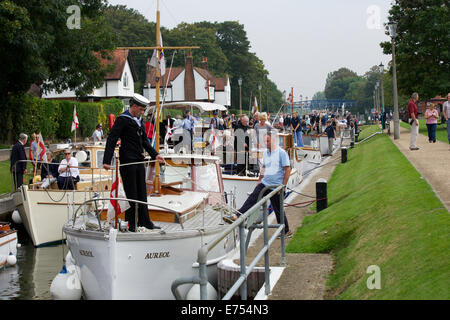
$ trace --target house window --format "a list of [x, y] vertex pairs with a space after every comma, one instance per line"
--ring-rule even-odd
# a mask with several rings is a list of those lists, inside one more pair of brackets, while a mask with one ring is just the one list
[[125, 72], [123, 78], [123, 85], [125, 88], [128, 87], [128, 77], [127, 72]]

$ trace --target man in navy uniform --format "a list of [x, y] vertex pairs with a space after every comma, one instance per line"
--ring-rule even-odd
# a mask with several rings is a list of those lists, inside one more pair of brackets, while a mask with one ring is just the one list
[[[118, 139], [121, 138], [121, 145], [119, 151], [120, 164], [125, 164], [144, 161], [144, 157], [143, 148], [149, 153], [152, 159], [164, 164], [164, 160], [150, 144], [145, 133], [145, 127], [142, 120], [142, 114], [144, 114], [146, 107], [149, 103], [149, 100], [139, 94], [135, 94], [130, 101], [130, 109], [121, 114], [116, 120], [109, 134], [106, 144], [103, 165], [105, 169], [109, 170], [111, 162]], [[147, 202], [147, 198], [145, 176], [145, 168], [144, 163], [120, 166], [120, 172], [123, 182], [124, 188], [127, 198]], [[148, 215], [148, 210], [146, 205], [139, 204], [138, 217], [138, 226], [142, 226], [148, 229], [160, 229], [160, 227], [153, 224]], [[129, 230], [133, 232], [136, 230], [135, 219], [135, 207], [136, 203], [130, 201], [130, 207], [125, 213], [125, 218], [129, 223]]]
[[13, 147], [11, 151], [10, 162], [10, 171], [12, 172], [16, 189], [20, 187], [23, 183], [23, 176], [26, 172], [26, 168], [27, 164], [26, 162], [17, 162], [23, 160], [27, 160], [25, 151], [24, 146], [27, 142], [28, 135], [21, 133], [18, 141]]

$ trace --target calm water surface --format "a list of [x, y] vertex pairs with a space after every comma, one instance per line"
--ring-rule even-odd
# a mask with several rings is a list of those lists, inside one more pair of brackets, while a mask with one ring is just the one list
[[50, 287], [51, 283], [54, 278], [61, 270], [63, 263], [63, 248], [66, 255], [67, 253], [67, 245], [59, 245], [40, 248], [35, 248], [32, 244], [25, 231], [18, 228], [14, 229], [19, 229], [18, 236], [19, 243], [21, 243], [21, 247], [17, 249], [17, 263], [15, 267], [0, 268], [0, 300], [21, 300], [25, 299], [42, 300], [51, 300]]

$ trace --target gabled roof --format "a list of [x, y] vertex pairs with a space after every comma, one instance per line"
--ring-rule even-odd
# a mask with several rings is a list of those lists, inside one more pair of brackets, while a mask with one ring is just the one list
[[[228, 82], [228, 76], [221, 78], [216, 78], [209, 70], [198, 67], [192, 68], [202, 77], [206, 80], [210, 79], [210, 85], [215, 87], [215, 91], [224, 91], [225, 87]], [[175, 67], [171, 68], [166, 68], [166, 74], [162, 77], [161, 81], [161, 85], [164, 86], [167, 80], [166, 76], [170, 76], [169, 82], [167, 83], [167, 87], [172, 87], [172, 83], [185, 69], [185, 67]], [[152, 88], [156, 87], [156, 68], [150, 68], [150, 71], [147, 71], [145, 86], [148, 87], [150, 83]]]
[[121, 80], [125, 67], [127, 59], [128, 61], [134, 81], [137, 81], [137, 75], [135, 70], [134, 65], [128, 50], [117, 49], [111, 53], [111, 59], [106, 58], [102, 58], [100, 52], [95, 52], [94, 55], [99, 59], [103, 66], [112, 65], [110, 64], [115, 64], [115, 67], [113, 71], [106, 74], [105, 80]]
[[[183, 67], [175, 67], [171, 68], [166, 68], [166, 71], [164, 76], [162, 76], [161, 83], [164, 87], [168, 78], [170, 75], [169, 82], [167, 83], [167, 87], [172, 87], [172, 81], [173, 81], [186, 69]], [[156, 88], [156, 70], [155, 68], [151, 68], [150, 72], [147, 72], [147, 77], [146, 81], [145, 86], [148, 86], [150, 82], [152, 88]]]
[[226, 75], [225, 77], [221, 78], [216, 78], [209, 70], [197, 67], [194, 67], [194, 70], [198, 72], [205, 80], [210, 80], [210, 85], [215, 87], [215, 91], [224, 91], [226, 84], [227, 86], [228, 80], [228, 76]]
[[215, 81], [215, 90], [218, 91], [224, 91], [225, 89], [225, 87], [228, 83], [228, 76], [223, 77], [225, 78], [216, 78]]

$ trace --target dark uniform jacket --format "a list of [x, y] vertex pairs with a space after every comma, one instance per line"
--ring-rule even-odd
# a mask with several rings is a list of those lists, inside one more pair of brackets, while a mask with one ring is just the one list
[[59, 164], [59, 163], [56, 159], [52, 159], [51, 163], [43, 163], [41, 167], [41, 179], [45, 179], [49, 174], [53, 176], [54, 178], [58, 178], [59, 174], [58, 170]]
[[[249, 126], [245, 126], [239, 121], [235, 128], [235, 140], [234, 144], [235, 146], [235, 150], [244, 146], [244, 143], [248, 145], [245, 147], [245, 151], [248, 151], [249, 149], [250, 144], [250, 140], [248, 132], [247, 132], [250, 128]], [[241, 151], [243, 150], [238, 150]]]
[[141, 126], [133, 119], [129, 112], [130, 111], [124, 111], [116, 120], [108, 136], [104, 155], [103, 164], [111, 164], [111, 162], [118, 139], [121, 138], [121, 145], [119, 150], [120, 164], [144, 161], [145, 157], [144, 158], [143, 148], [147, 151], [154, 160], [158, 154], [154, 148], [151, 145], [145, 133], [145, 127], [140, 119]]
[[15, 166], [14, 166], [17, 161], [22, 160], [27, 160], [25, 151], [24, 147], [20, 141], [18, 141], [13, 147], [11, 151], [10, 162], [10, 168], [11, 172], [17, 171], [16, 172], [22, 173], [25, 171], [27, 164], [26, 162], [20, 162]]

